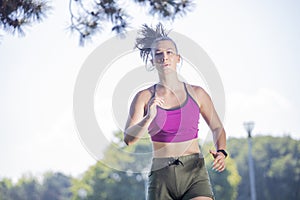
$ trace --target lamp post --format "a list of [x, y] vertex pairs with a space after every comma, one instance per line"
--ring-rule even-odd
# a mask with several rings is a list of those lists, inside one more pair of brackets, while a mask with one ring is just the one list
[[244, 122], [244, 127], [248, 134], [248, 156], [249, 172], [250, 182], [251, 196], [251, 200], [256, 200], [255, 180], [254, 168], [253, 166], [252, 149], [252, 140], [251, 133], [254, 127], [254, 122]]
[[144, 188], [145, 196], [145, 200], [146, 200], [148, 195], [147, 196], [148, 190], [148, 174], [147, 169], [144, 169], [142, 172], [142, 176], [144, 183]]

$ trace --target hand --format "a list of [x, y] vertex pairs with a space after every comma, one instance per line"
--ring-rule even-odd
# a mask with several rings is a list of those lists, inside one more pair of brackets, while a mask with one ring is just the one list
[[156, 97], [152, 98], [149, 102], [148, 106], [147, 115], [151, 118], [149, 119], [154, 119], [157, 113], [157, 111], [156, 106], [159, 105], [157, 106], [162, 106], [164, 103], [164, 99], [159, 97]]
[[210, 151], [210, 152], [214, 158], [214, 163], [213, 161], [212, 169], [216, 171], [221, 172], [225, 170], [225, 156], [222, 152], [218, 152], [211, 150]]

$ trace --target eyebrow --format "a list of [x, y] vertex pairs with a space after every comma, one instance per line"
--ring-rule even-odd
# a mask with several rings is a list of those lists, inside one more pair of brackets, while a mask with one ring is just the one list
[[[172, 48], [167, 48], [169, 49], [166, 49], [164, 50], [168, 50], [176, 51]], [[163, 51], [164, 49], [155, 49], [155, 51]]]

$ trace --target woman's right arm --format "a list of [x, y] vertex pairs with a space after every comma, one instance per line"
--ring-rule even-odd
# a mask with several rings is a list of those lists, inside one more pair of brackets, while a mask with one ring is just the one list
[[[148, 127], [153, 119], [155, 118], [156, 114], [156, 105], [161, 105], [163, 104], [163, 100], [159, 98], [155, 98], [151, 99], [151, 93], [148, 91], [144, 90], [137, 93], [132, 102], [130, 107], [128, 119], [125, 127], [124, 136], [124, 142], [128, 145], [132, 144], [135, 142], [147, 131]], [[145, 109], [147, 106], [146, 112], [145, 114]]]

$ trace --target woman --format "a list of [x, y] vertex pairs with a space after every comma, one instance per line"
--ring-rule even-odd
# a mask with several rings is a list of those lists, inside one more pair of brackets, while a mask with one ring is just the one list
[[221, 173], [225, 169], [226, 147], [226, 136], [225, 131], [212, 103], [211, 99], [204, 89], [198, 86], [190, 85], [179, 80], [176, 70], [177, 64], [181, 62], [181, 58], [178, 52], [175, 42], [169, 37], [160, 22], [154, 29], [144, 24], [136, 41], [136, 46], [140, 51], [140, 55], [146, 63], [149, 59], [151, 63], [158, 71], [159, 83], [138, 92], [132, 102], [129, 115], [124, 134], [124, 140], [127, 145], [133, 144], [147, 132], [150, 134], [153, 146], [153, 158], [151, 170], [149, 175], [148, 198], [150, 200], [185, 199], [200, 200], [209, 200], [214, 198], [207, 171], [205, 167], [204, 160], [197, 142], [199, 117], [201, 114], [212, 131], [216, 149], [216, 151], [210, 151], [214, 158], [213, 169]]

